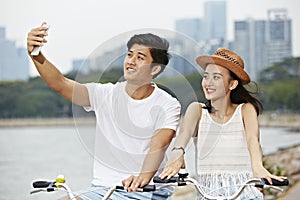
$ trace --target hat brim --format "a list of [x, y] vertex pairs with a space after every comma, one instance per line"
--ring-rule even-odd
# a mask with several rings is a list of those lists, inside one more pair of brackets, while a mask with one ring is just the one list
[[239, 66], [236, 64], [232, 62], [219, 57], [213, 56], [200, 56], [196, 58], [196, 61], [199, 66], [205, 70], [208, 64], [214, 64], [219, 65], [231, 71], [239, 78], [240, 78], [243, 84], [246, 84], [250, 82], [250, 78], [248, 74]]

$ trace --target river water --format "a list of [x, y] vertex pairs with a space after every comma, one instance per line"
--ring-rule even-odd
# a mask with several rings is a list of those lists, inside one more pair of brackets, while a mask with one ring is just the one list
[[[61, 192], [55, 193], [42, 193], [30, 195], [32, 180], [43, 178], [53, 180], [59, 174], [64, 174], [70, 187], [75, 191], [81, 189], [87, 188], [90, 184], [92, 176], [92, 158], [91, 153], [94, 128], [87, 126], [78, 127], [70, 126], [64, 126], [60, 127], [33, 127], [11, 128], [0, 128], [0, 200], [15, 200], [19, 199], [32, 200], [39, 200], [56, 199], [65, 194]], [[261, 128], [261, 142], [264, 154], [268, 154], [274, 152], [279, 148], [286, 147], [300, 143], [300, 133], [290, 132], [286, 129], [282, 128]], [[190, 144], [187, 150], [187, 160], [188, 166], [193, 165], [193, 148]]]

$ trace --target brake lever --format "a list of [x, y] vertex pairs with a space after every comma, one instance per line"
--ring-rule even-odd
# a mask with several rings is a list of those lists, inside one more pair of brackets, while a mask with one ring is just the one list
[[45, 192], [47, 190], [44, 188], [40, 189], [37, 189], [30, 191], [30, 194], [32, 194], [40, 192]]

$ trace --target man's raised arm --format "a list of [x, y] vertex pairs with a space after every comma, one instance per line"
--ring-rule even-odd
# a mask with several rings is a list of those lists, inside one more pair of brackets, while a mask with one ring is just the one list
[[62, 73], [49, 61], [46, 58], [41, 52], [35, 56], [31, 55], [31, 53], [35, 47], [44, 45], [47, 41], [44, 36], [48, 35], [47, 31], [48, 27], [43, 26], [44, 22], [41, 27], [35, 28], [31, 30], [28, 34], [27, 41], [27, 48], [29, 55], [42, 78], [51, 89], [60, 94], [68, 100], [80, 106], [88, 106], [90, 105], [88, 93], [87, 88], [83, 85], [73, 80], [64, 77]]

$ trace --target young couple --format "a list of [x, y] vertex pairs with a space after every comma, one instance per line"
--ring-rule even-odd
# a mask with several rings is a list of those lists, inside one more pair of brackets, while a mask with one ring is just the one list
[[[167, 161], [165, 153], [179, 125], [180, 111], [181, 107], [179, 102], [154, 84], [152, 80], [164, 70], [170, 59], [168, 41], [156, 35], [150, 33], [134, 35], [127, 43], [128, 52], [124, 60], [123, 68], [125, 81], [112, 84], [89, 83], [83, 84], [67, 78], [40, 52], [37, 56], [30, 55], [35, 46], [40, 46], [48, 41], [40, 36], [47, 36], [46, 27], [41, 26], [33, 29], [28, 33], [27, 42], [28, 53], [41, 76], [51, 89], [57, 92], [73, 103], [82, 107], [87, 111], [95, 111], [96, 119], [96, 127], [94, 161], [92, 186], [86, 190], [77, 192], [77, 199], [101, 199], [111, 186], [122, 184], [128, 191], [115, 191], [110, 198], [115, 199], [170, 199], [172, 191], [165, 189], [150, 193], [143, 193], [135, 192], [138, 187], [142, 187], [150, 183], [154, 175], [158, 175], [162, 178], [174, 176], [184, 165], [184, 150], [191, 137], [197, 137], [197, 151], [195, 156], [197, 163], [197, 173], [200, 183], [212, 190], [224, 184], [238, 184], [251, 177], [275, 178], [282, 181], [284, 177], [278, 177], [271, 174], [263, 167], [261, 147], [259, 141], [259, 133], [258, 116], [262, 109], [260, 102], [249, 94], [243, 85], [251, 81], [244, 69], [243, 61], [236, 53], [220, 47], [213, 56], [200, 56], [195, 61], [205, 70], [202, 85], [207, 100], [206, 104], [196, 102], [189, 105], [181, 125], [168, 161]], [[263, 199], [261, 193], [255, 189], [248, 189], [244, 195], [243, 199]]]

